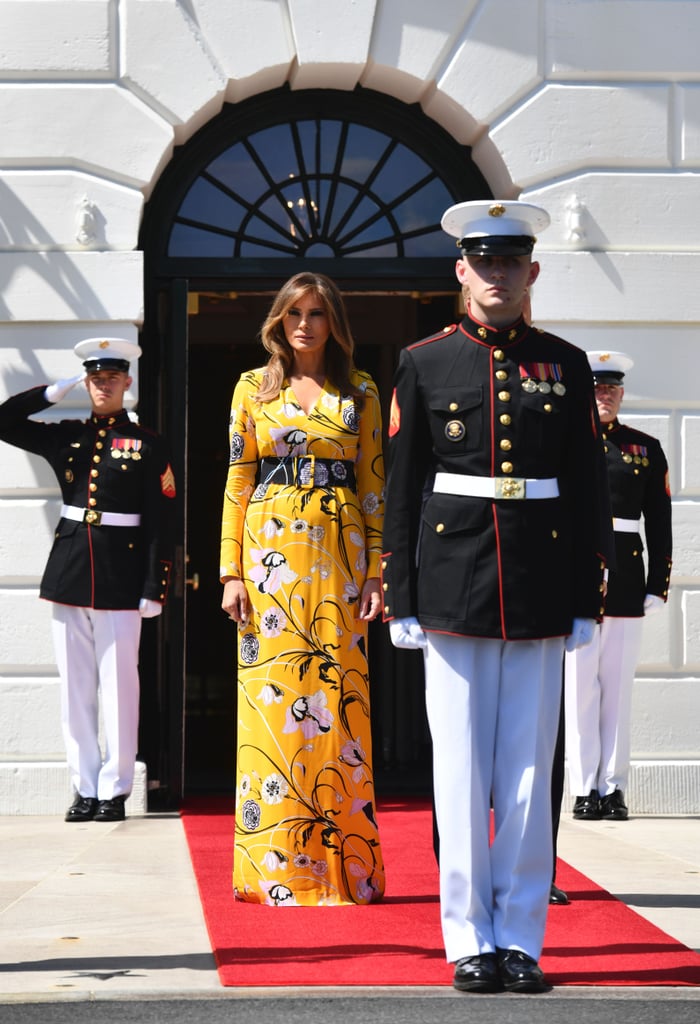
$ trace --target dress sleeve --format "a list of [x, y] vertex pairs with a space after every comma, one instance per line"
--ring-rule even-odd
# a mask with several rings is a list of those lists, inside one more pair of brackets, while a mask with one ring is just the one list
[[258, 390], [260, 382], [251, 370], [240, 378], [234, 390], [229, 426], [229, 466], [223, 500], [220, 565], [220, 579], [227, 577], [242, 577], [242, 550], [245, 518], [249, 500], [255, 487], [258, 464], [258, 449], [254, 411], [255, 404], [253, 396]]
[[382, 445], [382, 429], [380, 400], [376, 386], [372, 380], [368, 379], [365, 393], [366, 399], [365, 405], [360, 415], [359, 442], [359, 453], [356, 466], [356, 475], [359, 499], [365, 527], [367, 567], [367, 577], [378, 577], [380, 573], [380, 565], [382, 549], [382, 531], [384, 508], [384, 469]]

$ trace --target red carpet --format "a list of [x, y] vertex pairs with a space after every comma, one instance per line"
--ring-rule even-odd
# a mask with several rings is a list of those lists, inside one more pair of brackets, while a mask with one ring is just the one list
[[[437, 871], [432, 851], [432, 825], [429, 805], [426, 801], [384, 800], [379, 804], [378, 817], [387, 877], [387, 895], [382, 903], [367, 907], [279, 908], [245, 904], [233, 900], [231, 888], [233, 824], [232, 801], [212, 798], [188, 802], [182, 815], [212, 945], [223, 986], [392, 985], [452, 985], [452, 968], [445, 962], [439, 922]], [[641, 917], [577, 871], [560, 861], [556, 882], [574, 898], [570, 906], [550, 908], [541, 967], [554, 985], [687, 986], [700, 984], [700, 957]]]

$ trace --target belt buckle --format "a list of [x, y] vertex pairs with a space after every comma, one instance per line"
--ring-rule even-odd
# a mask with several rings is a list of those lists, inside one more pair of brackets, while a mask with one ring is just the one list
[[298, 456], [296, 460], [297, 467], [296, 474], [297, 485], [303, 489], [311, 489], [314, 487], [315, 467], [315, 455], [309, 454], [302, 456]]
[[85, 511], [84, 517], [84, 521], [91, 525], [97, 526], [101, 525], [102, 512], [97, 510], [89, 509]]
[[496, 478], [495, 483], [495, 497], [498, 498], [514, 500], [521, 500], [525, 498], [525, 478]]

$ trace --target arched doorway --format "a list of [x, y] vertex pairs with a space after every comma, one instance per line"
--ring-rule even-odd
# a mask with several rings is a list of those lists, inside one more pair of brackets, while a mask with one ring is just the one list
[[[438, 224], [445, 207], [458, 200], [491, 196], [469, 153], [419, 110], [367, 89], [294, 91], [284, 88], [226, 108], [175, 154], [146, 208], [141, 237], [146, 264], [146, 303], [141, 374], [141, 413], [169, 436], [180, 490], [179, 580], [158, 642], [148, 656], [157, 667], [158, 684], [143, 695], [141, 752], [166, 805], [178, 800], [182, 793], [233, 789], [235, 733], [235, 657], [233, 628], [219, 608], [218, 560], [219, 516], [228, 455], [226, 430], [233, 384], [242, 371], [265, 361], [256, 336], [272, 296], [287, 277], [311, 264], [337, 280], [345, 295], [357, 344], [357, 364], [373, 374], [388, 412], [392, 376], [400, 347], [456, 319], [453, 248]], [[430, 780], [429, 741], [423, 707], [420, 655], [393, 650], [382, 624], [373, 624], [370, 633], [375, 770], [380, 790], [427, 789]]]

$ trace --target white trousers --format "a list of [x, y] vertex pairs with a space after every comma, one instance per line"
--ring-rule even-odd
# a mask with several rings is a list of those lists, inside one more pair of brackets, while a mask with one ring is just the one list
[[[131, 793], [138, 739], [139, 695], [138, 660], [141, 620], [138, 610], [98, 610], [53, 603], [52, 623], [54, 647], [61, 683], [61, 715], [66, 754], [74, 790], [82, 796], [106, 800]], [[101, 699], [105, 746], [104, 764], [100, 750], [98, 700]]]
[[565, 655], [565, 717], [566, 751], [570, 790], [576, 796], [584, 796], [596, 789], [604, 797], [618, 788], [623, 791], [627, 788], [630, 758], [631, 706], [634, 677], [642, 640], [643, 618], [606, 617], [596, 628], [591, 644]]
[[[551, 773], [560, 712], [563, 639], [515, 641], [458, 637], [429, 632], [425, 654], [426, 704], [433, 745], [434, 797], [440, 844], [440, 900], [443, 937], [448, 961], [501, 948], [519, 949], [538, 960], [542, 948], [553, 868], [551, 833]], [[495, 829], [493, 844], [489, 842], [491, 800], [493, 805]]]

